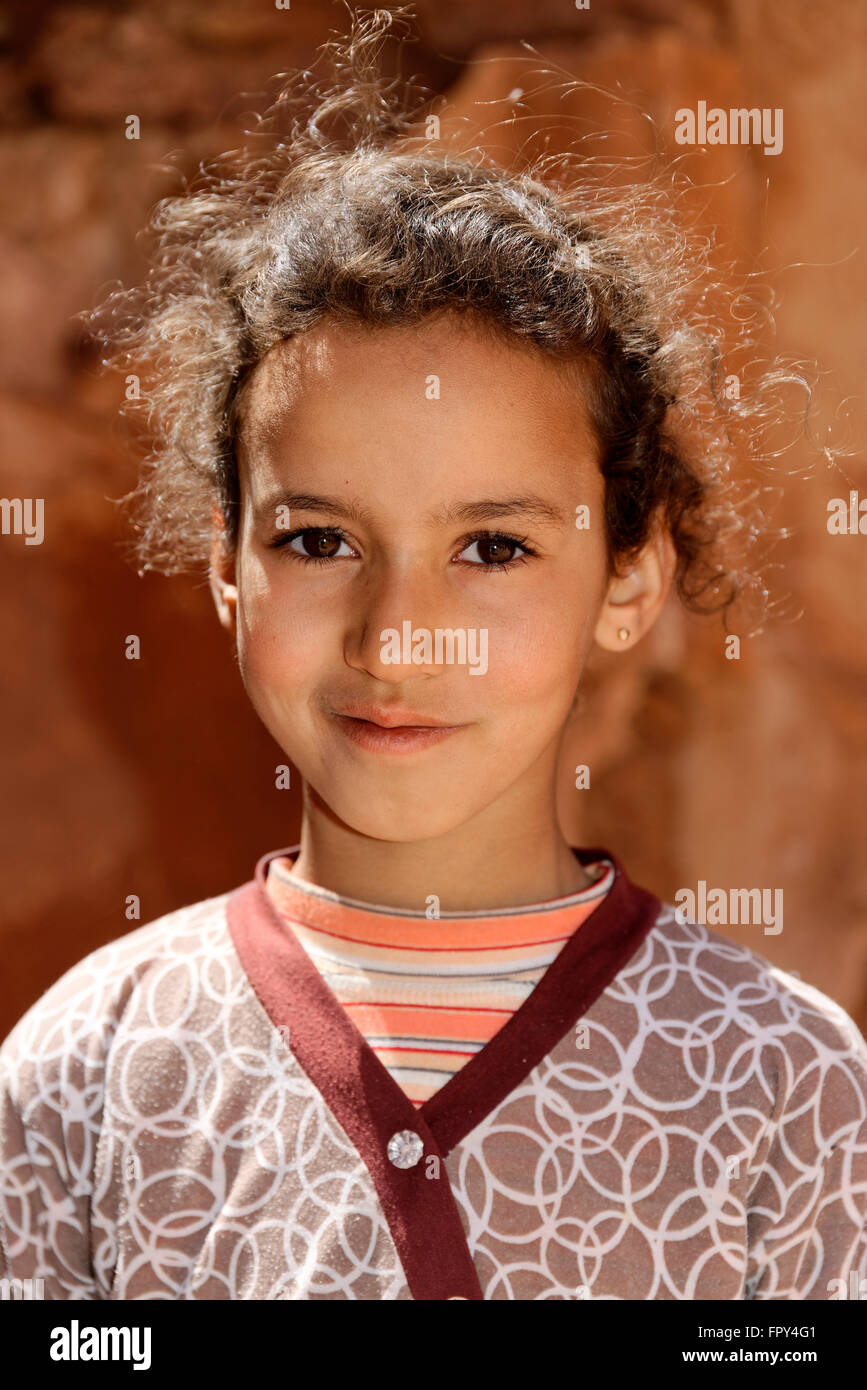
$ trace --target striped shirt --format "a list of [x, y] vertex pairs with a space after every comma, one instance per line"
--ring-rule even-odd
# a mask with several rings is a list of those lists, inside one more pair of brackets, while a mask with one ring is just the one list
[[584, 866], [587, 874], [597, 880], [575, 894], [535, 904], [429, 918], [425, 912], [402, 910], [361, 902], [305, 882], [291, 873], [293, 858], [272, 859], [265, 884], [273, 903], [363, 1037], [417, 1109], [434, 1094], [509, 1021], [571, 937], [605, 897], [614, 882], [614, 865], [605, 859]]

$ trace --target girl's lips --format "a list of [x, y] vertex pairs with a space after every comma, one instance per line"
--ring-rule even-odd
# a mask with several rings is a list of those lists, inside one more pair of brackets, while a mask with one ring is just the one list
[[464, 726], [400, 726], [387, 728], [363, 719], [334, 713], [333, 718], [346, 736], [355, 744], [370, 751], [400, 753], [414, 752], [443, 741]]

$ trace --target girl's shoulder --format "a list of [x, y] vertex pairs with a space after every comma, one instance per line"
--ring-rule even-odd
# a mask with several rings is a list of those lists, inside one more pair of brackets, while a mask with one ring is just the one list
[[852, 1017], [828, 994], [801, 979], [799, 973], [776, 965], [758, 950], [725, 936], [705, 923], [686, 920], [673, 904], [663, 902], [652, 930], [634, 965], [655, 980], [653, 994], [657, 999], [668, 991], [670, 1004], [677, 998], [678, 1012], [687, 1022], [702, 1020], [702, 1028], [710, 1028], [714, 1018], [724, 1019], [746, 1034], [761, 1035], [768, 1041], [778, 1040], [784, 1048], [799, 1036], [840, 1059], [851, 1061], [867, 1096], [867, 1042]]
[[45, 1065], [53, 1055], [93, 1066], [103, 1058], [134, 997], [140, 997], [143, 991], [151, 991], [155, 1001], [164, 987], [181, 988], [184, 977], [198, 977], [205, 963], [233, 956], [226, 915], [227, 892], [171, 911], [95, 949], [63, 973], [17, 1022], [0, 1047], [0, 1071], [13, 1072], [20, 1082], [23, 1067]]

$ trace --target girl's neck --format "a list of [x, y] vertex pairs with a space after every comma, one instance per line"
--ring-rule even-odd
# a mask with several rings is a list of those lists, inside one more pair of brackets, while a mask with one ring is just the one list
[[517, 816], [498, 803], [468, 823], [432, 840], [397, 842], [371, 838], [345, 825], [305, 786], [301, 847], [292, 871], [301, 879], [344, 896], [401, 910], [424, 910], [434, 894], [440, 912], [467, 912], [528, 905], [571, 895], [592, 883], [560, 831], [553, 795], [541, 806], [519, 805]]

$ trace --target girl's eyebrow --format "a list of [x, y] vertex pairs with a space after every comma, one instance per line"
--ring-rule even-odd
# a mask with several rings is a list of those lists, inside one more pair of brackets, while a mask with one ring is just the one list
[[[522, 515], [542, 524], [563, 526], [572, 520], [569, 513], [538, 494], [525, 493], [511, 497], [496, 499], [482, 499], [475, 502], [455, 503], [440, 510], [428, 513], [423, 519], [427, 525], [449, 525], [461, 522], [478, 522], [513, 515]], [[370, 513], [359, 500], [344, 500], [333, 496], [291, 492], [280, 490], [268, 496], [260, 507], [255, 509], [255, 516], [263, 518], [273, 515], [279, 507], [318, 511], [337, 518], [342, 517], [364, 524], [371, 520]]]

